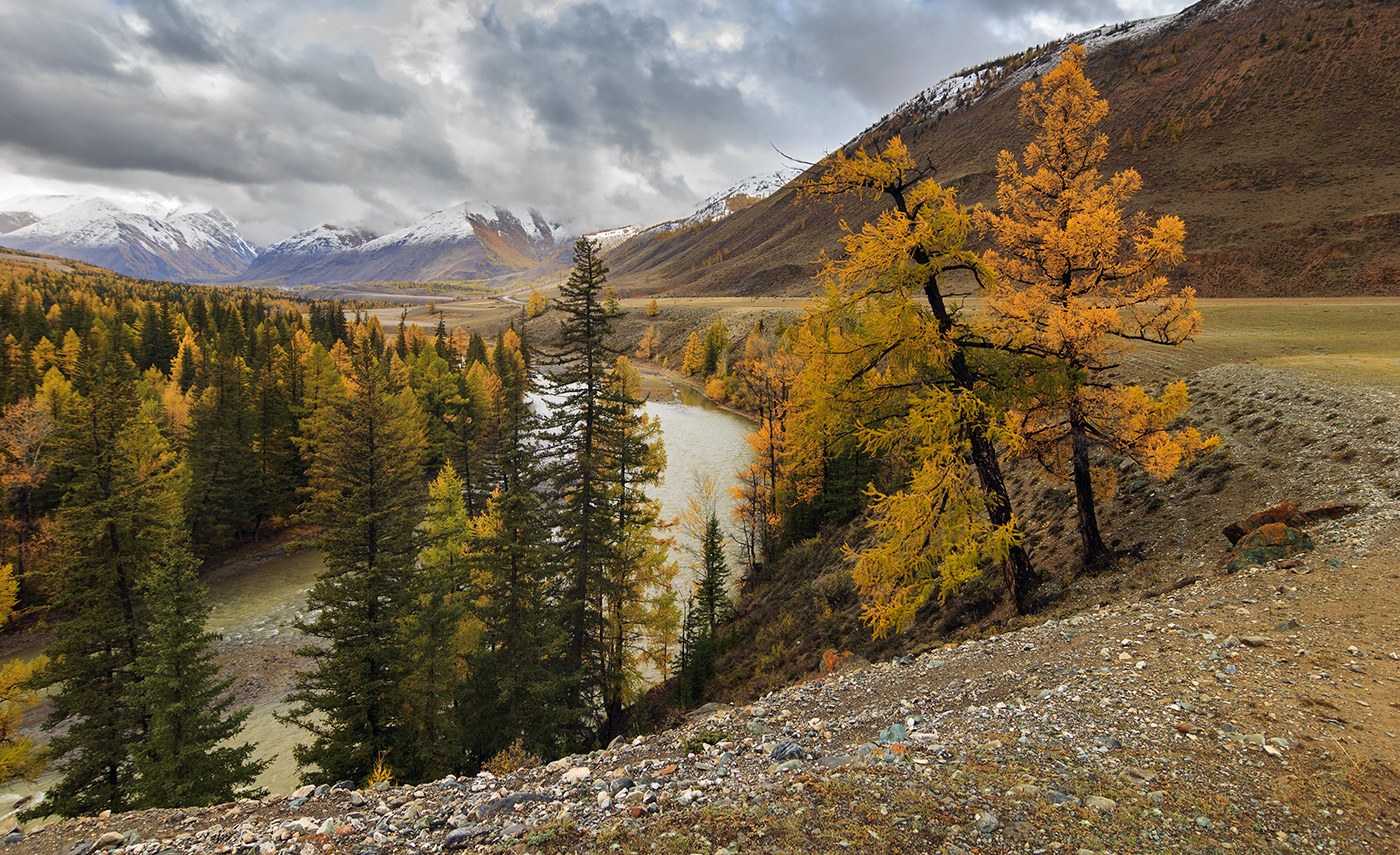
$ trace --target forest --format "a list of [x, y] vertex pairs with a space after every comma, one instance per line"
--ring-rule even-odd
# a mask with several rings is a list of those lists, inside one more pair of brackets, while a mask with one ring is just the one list
[[[721, 520], [702, 495], [685, 521], [700, 544], [697, 582], [684, 603], [671, 586], [677, 563], [658, 504], [646, 495], [666, 465], [658, 423], [643, 412], [639, 376], [625, 352], [649, 361], [655, 342], [618, 342], [612, 327], [621, 314], [596, 242], [578, 241], [571, 275], [542, 317], [552, 335], [530, 341], [526, 312], [491, 343], [464, 329], [383, 328], [377, 318], [335, 303], [299, 302], [267, 292], [135, 281], [81, 265], [67, 273], [21, 260], [0, 260], [0, 315], [5, 509], [0, 607], [39, 615], [54, 639], [46, 658], [3, 672], [0, 773], [28, 773], [40, 758], [15, 729], [27, 696], [50, 690], [48, 759], [63, 773], [42, 810], [67, 815], [225, 801], [248, 788], [263, 764], [237, 735], [244, 719], [215, 660], [200, 563], [228, 548], [297, 524], [324, 554], [326, 568], [307, 598], [302, 669], [285, 716], [308, 733], [295, 755], [308, 782], [421, 780], [601, 746], [638, 725], [636, 706], [650, 682], [668, 677], [681, 704], [702, 699], [729, 611]], [[749, 572], [759, 572], [789, 544], [864, 513], [869, 535], [846, 553], [875, 633], [898, 632], [930, 597], [943, 597], [978, 573], [1000, 569], [1013, 608], [1031, 612], [1043, 574], [1031, 565], [1001, 469], [1006, 455], [1026, 456], [1074, 486], [1083, 567], [1096, 572], [1114, 561], [1098, 530], [1094, 503], [1114, 487], [1107, 454], [1127, 455], [1160, 478], [1213, 444], [1176, 420], [1188, 404], [1182, 383], [1152, 395], [1113, 373], [1133, 342], [1180, 346], [1200, 330], [1193, 294], [1162, 275], [1182, 258], [1180, 219], [1123, 215], [1140, 182], [1134, 171], [1098, 175], [1108, 140], [1095, 128], [1108, 110], [1083, 75], [1083, 50], [1072, 48], [1057, 69], [1023, 91], [1022, 121], [1040, 134], [1020, 157], [1001, 154], [997, 211], [966, 210], [893, 137], [875, 151], [837, 152], [803, 189], [813, 195], [871, 194], [889, 203], [878, 219], [851, 229], [799, 324], [732, 337], [721, 319], [691, 339], [680, 368], [756, 419], [752, 464], [737, 476], [735, 522]], [[961, 310], [969, 287], [986, 295], [982, 312]], [[969, 247], [978, 232], [996, 245], [983, 253]]]

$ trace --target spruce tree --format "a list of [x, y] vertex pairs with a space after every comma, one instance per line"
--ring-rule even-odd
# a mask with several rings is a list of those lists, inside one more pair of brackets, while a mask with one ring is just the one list
[[555, 442], [552, 480], [560, 505], [558, 536], [563, 579], [562, 622], [566, 633], [565, 668], [568, 681], [567, 705], [581, 713], [579, 736], [590, 740], [599, 734], [593, 729], [607, 719], [615, 720], [646, 653], [635, 630], [651, 621], [654, 608], [663, 610], [665, 593], [652, 590], [665, 573], [664, 551], [651, 532], [657, 514], [640, 490], [659, 479], [664, 462], [655, 425], [641, 415], [633, 381], [613, 377], [613, 358], [621, 351], [608, 343], [612, 321], [622, 315], [603, 298], [607, 269], [600, 258], [598, 244], [584, 237], [575, 244], [573, 270], [556, 303], [562, 319], [551, 357], [556, 369], [550, 379], [557, 402], [546, 429]]
[[308, 596], [308, 611], [315, 616], [300, 627], [309, 635], [327, 641], [329, 646], [308, 646], [300, 651], [314, 666], [302, 675], [290, 699], [297, 705], [287, 717], [313, 734], [313, 741], [294, 752], [307, 780], [365, 779], [377, 762], [394, 748], [400, 721], [402, 659], [397, 644], [399, 622], [405, 615], [416, 548], [415, 530], [421, 518], [423, 501], [419, 463], [424, 447], [424, 430], [412, 390], [393, 391], [385, 362], [363, 337], [354, 351], [349, 391], [344, 398], [330, 397], [305, 421], [305, 449], [310, 495], [305, 518], [324, 527], [318, 540], [327, 566]]
[[127, 427], [137, 413], [133, 366], [127, 356], [103, 336], [92, 346], [85, 344], [77, 378], [89, 392], [70, 405], [58, 446], [60, 467], [70, 480], [56, 520], [59, 561], [47, 580], [46, 592], [55, 615], [56, 642], [50, 649], [50, 661], [35, 677], [36, 685], [55, 688], [45, 730], [59, 730], [47, 747], [63, 777], [48, 793], [44, 811], [66, 816], [93, 815], [105, 809], [119, 811], [129, 807], [134, 775], [129, 749], [145, 734], [144, 716], [131, 702], [136, 663], [143, 634], [139, 618], [138, 585], [152, 562], [150, 530], [168, 524], [169, 455], [160, 469], [139, 473]]
[[472, 559], [472, 619], [482, 628], [481, 647], [473, 660], [467, 744], [475, 759], [485, 759], [506, 748], [517, 737], [532, 751], [542, 754], [557, 753], [562, 747], [558, 733], [569, 717], [561, 699], [558, 669], [560, 634], [554, 610], [557, 555], [549, 534], [555, 524], [545, 498], [545, 476], [537, 459], [540, 440], [538, 421], [526, 398], [529, 387], [525, 362], [511, 334], [495, 357], [500, 374], [494, 479], [498, 487], [478, 522]]
[[249, 743], [231, 745], [252, 711], [248, 708], [231, 711], [236, 699], [228, 692], [234, 678], [221, 676], [211, 647], [217, 637], [203, 629], [211, 609], [205, 590], [196, 573], [197, 563], [183, 546], [175, 543], [141, 587], [149, 612], [145, 645], [135, 664], [137, 681], [131, 687], [131, 704], [146, 713], [147, 733], [134, 752], [134, 768], [137, 775], [133, 800], [138, 807], [173, 807], [231, 802], [237, 795], [259, 795], [245, 790], [270, 761], [251, 759], [256, 747]]

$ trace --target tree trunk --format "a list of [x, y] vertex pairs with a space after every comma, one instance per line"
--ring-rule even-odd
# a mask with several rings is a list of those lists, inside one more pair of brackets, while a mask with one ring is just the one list
[[1072, 450], [1071, 457], [1076, 498], [1078, 525], [1082, 548], [1082, 558], [1085, 569], [1093, 574], [1110, 568], [1114, 557], [1103, 541], [1098, 527], [1089, 458], [1089, 439], [1086, 426], [1077, 409], [1071, 408], [1070, 427]]
[[[975, 424], [967, 427], [972, 456], [983, 491], [986, 495], [989, 519], [996, 527], [1005, 526], [1013, 519], [1009, 497], [1000, 468], [995, 448], [986, 435], [984, 424]], [[1019, 614], [1028, 614], [1032, 609], [1031, 595], [1043, 581], [1042, 577], [1035, 571], [1023, 546], [1019, 542], [1012, 546], [1002, 564], [1003, 573], [1008, 592]]]

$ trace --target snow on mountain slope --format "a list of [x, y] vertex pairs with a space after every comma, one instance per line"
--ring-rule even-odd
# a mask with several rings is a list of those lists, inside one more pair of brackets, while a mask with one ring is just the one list
[[681, 221], [682, 227], [720, 219], [755, 202], [760, 201], [778, 190], [800, 174], [800, 169], [785, 167], [774, 172], [750, 177], [742, 180], [705, 200], [691, 216]]
[[264, 250], [239, 279], [249, 281], [281, 278], [286, 285], [317, 285], [389, 281], [482, 280], [527, 269], [558, 254], [567, 237], [565, 229], [531, 208], [524, 217], [490, 203], [470, 202], [440, 210], [407, 227], [376, 238], [327, 225], [303, 232]]
[[334, 252], [355, 248], [375, 238], [374, 234], [362, 229], [351, 229], [329, 224], [323, 224], [314, 228], [303, 231], [263, 249], [259, 254], [259, 258], [289, 256], [319, 256]]
[[78, 259], [137, 277], [179, 280], [195, 280], [223, 277], [241, 272], [257, 252], [243, 239], [235, 225], [219, 211], [183, 209], [163, 219], [142, 211], [133, 211], [103, 197], [27, 196], [0, 202], [0, 218], [11, 223], [25, 223], [0, 235], [0, 242], [14, 248]]

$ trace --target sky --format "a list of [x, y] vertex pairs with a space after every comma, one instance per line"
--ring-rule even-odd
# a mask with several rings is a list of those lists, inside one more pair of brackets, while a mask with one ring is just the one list
[[99, 195], [146, 208], [218, 207], [255, 243], [263, 246], [324, 222], [387, 232], [462, 201], [484, 201], [518, 210], [533, 207], [578, 232], [631, 224], [652, 224], [690, 213], [702, 199], [744, 178], [784, 167], [782, 153], [814, 162], [917, 93], [964, 68], [1098, 25], [1172, 13], [1188, 4], [1182, 0], [377, 0], [0, 0], [0, 200], [30, 192]]

